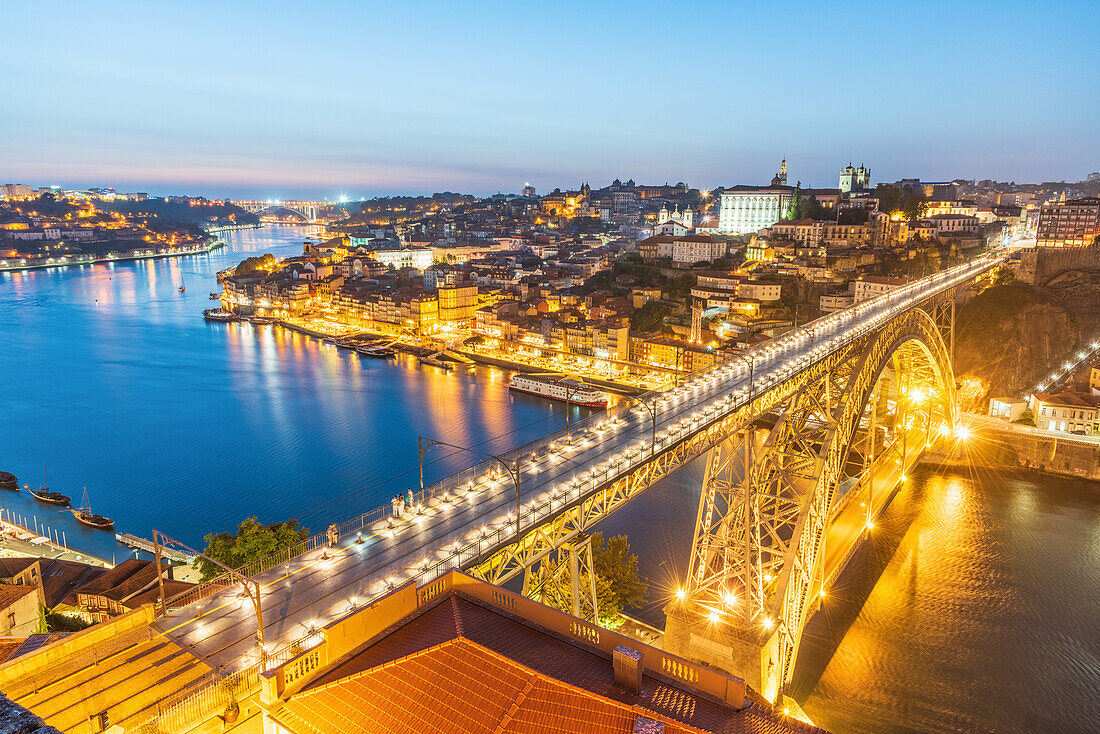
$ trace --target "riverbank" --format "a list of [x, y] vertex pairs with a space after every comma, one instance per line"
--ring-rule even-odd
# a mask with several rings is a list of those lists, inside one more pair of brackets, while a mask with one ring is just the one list
[[[38, 557], [73, 561], [110, 568], [112, 564], [89, 553], [74, 550], [62, 539], [55, 541], [51, 534], [47, 536], [31, 530], [19, 524], [5, 520], [0, 520], [0, 557]], [[50, 529], [46, 529], [49, 534]]]
[[203, 229], [210, 234], [216, 234], [246, 230], [259, 229], [263, 227], [264, 223], [258, 223], [254, 224], [222, 225]]
[[208, 243], [192, 248], [173, 248], [167, 251], [145, 252], [123, 255], [96, 257], [84, 254], [71, 256], [60, 256], [56, 258], [50, 258], [44, 263], [28, 263], [25, 258], [0, 260], [0, 272], [11, 272], [50, 269], [105, 263], [118, 263], [142, 260], [152, 260], [189, 255], [206, 254], [225, 246], [221, 240], [214, 239]]
[[[394, 340], [393, 348], [417, 356], [423, 356], [444, 350], [461, 356], [473, 362], [508, 370], [527, 373], [546, 373], [552, 369], [542, 365], [534, 365], [496, 355], [490, 356], [478, 351], [452, 347], [443, 342], [431, 342], [426, 345], [409, 341], [406, 336], [369, 329], [356, 329], [328, 322], [310, 321], [310, 325], [286, 319], [279, 319], [274, 323], [291, 331], [322, 340], [342, 337], [354, 334], [362, 334], [374, 337]], [[628, 396], [642, 394], [646, 389], [632, 385], [611, 380], [588, 374], [580, 374], [585, 382]]]
[[1094, 438], [1040, 430], [1024, 426], [1016, 426], [980, 416], [966, 416], [970, 436], [964, 441], [957, 442], [949, 449], [934, 447], [925, 452], [926, 460], [941, 465], [975, 467], [994, 469], [1032, 471], [1059, 476], [1077, 478], [1100, 482], [1100, 441]]

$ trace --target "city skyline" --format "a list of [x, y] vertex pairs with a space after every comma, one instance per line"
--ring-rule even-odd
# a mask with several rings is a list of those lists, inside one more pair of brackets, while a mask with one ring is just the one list
[[872, 168], [875, 183], [909, 176], [940, 181], [960, 177], [1034, 182], [1083, 179], [1100, 161], [1100, 142], [1091, 130], [1100, 107], [1100, 87], [1080, 83], [1075, 70], [1096, 68], [1100, 54], [1088, 40], [1087, 5], [1069, 3], [1054, 9], [977, 3], [962, 9], [940, 3], [906, 14], [878, 6], [682, 9], [650, 4], [614, 4], [576, 14], [528, 7], [363, 7], [348, 3], [310, 9], [194, 3], [179, 7], [97, 8], [63, 4], [48, 16], [33, 5], [8, 9], [16, 34], [0, 67], [7, 78], [9, 111], [0, 124], [0, 156], [7, 179], [36, 185], [93, 186], [238, 198], [353, 198], [450, 190], [477, 194], [516, 191], [527, 181], [542, 191], [624, 178], [652, 184], [681, 181], [702, 188], [769, 181], [782, 157], [790, 162], [790, 183], [831, 187], [848, 161]]

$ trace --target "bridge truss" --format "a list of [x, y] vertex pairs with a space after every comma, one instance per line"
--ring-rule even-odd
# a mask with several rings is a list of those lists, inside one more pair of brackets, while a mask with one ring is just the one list
[[646, 463], [567, 508], [468, 569], [473, 575], [499, 585], [524, 572], [527, 589], [553, 571], [537, 570], [541, 563], [561, 569], [553, 554], [577, 541], [608, 515], [684, 465], [709, 452], [692, 549], [690, 576], [677, 601], [706, 621], [729, 626], [731, 636], [749, 640], [760, 653], [760, 670], [736, 671], [773, 699], [791, 678], [803, 628], [829, 572], [823, 561], [826, 534], [848, 488], [889, 461], [903, 468], [935, 437], [952, 432], [956, 424], [955, 389], [950, 356], [953, 343], [954, 293], [953, 288], [928, 299], [756, 395], [735, 411], [716, 419], [682, 441], [657, 453]]

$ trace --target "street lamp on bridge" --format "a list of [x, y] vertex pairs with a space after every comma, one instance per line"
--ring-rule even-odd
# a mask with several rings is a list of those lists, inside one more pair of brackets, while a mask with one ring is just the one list
[[260, 582], [242, 574], [218, 561], [153, 528], [154, 553], [157, 566], [157, 579], [159, 594], [159, 610], [161, 616], [166, 616], [168, 611], [163, 580], [162, 555], [160, 550], [173, 546], [180, 548], [217, 566], [241, 582], [245, 595], [253, 606], [256, 616], [256, 638], [259, 649], [261, 671], [266, 660], [266, 654], [260, 590]]
[[477, 450], [451, 443], [418, 436], [418, 452], [420, 487], [420, 495], [423, 502], [424, 490], [423, 458], [427, 451], [433, 446], [440, 445], [463, 451], [488, 457], [500, 463], [513, 481], [516, 497], [516, 539], [520, 538], [520, 517], [521, 505], [520, 480], [518, 460], [510, 464], [506, 459], [499, 455]]

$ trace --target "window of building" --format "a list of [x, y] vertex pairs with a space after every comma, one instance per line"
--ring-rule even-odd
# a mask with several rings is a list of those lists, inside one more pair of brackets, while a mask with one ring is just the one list
[[16, 616], [14, 612], [9, 612], [7, 616], [7, 624], [9, 629], [13, 628], [16, 624]]

